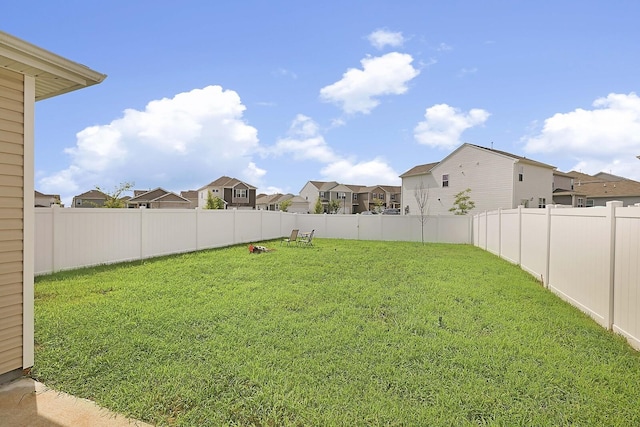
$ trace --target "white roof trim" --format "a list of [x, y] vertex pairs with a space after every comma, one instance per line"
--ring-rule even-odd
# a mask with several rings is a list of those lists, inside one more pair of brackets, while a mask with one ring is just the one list
[[35, 77], [36, 81], [36, 100], [44, 99], [96, 84], [101, 83], [107, 76], [85, 66], [62, 57], [4, 32], [0, 31], [0, 67], [23, 74]]

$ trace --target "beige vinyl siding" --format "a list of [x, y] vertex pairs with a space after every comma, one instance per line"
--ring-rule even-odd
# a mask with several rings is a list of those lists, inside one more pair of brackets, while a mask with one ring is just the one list
[[23, 236], [24, 217], [23, 213], [24, 199], [24, 77], [20, 74], [0, 69], [0, 375], [22, 367], [23, 355]]
[[420, 215], [420, 211], [416, 196], [416, 190], [420, 188], [428, 189], [428, 199], [424, 214], [427, 215], [437, 215], [441, 207], [436, 205], [439, 196], [437, 196], [438, 191], [437, 184], [434, 178], [431, 174], [427, 175], [420, 175], [403, 178], [402, 183], [402, 200], [403, 204], [402, 211], [403, 213], [406, 206], [409, 206], [409, 214], [414, 215]]
[[[533, 208], [537, 208], [540, 197], [545, 199], [545, 204], [552, 204], [553, 188], [553, 174], [552, 169], [530, 164], [523, 162], [519, 162], [515, 164], [514, 175], [515, 188], [513, 201], [514, 207], [518, 207], [522, 200], [528, 200], [528, 207]], [[521, 169], [523, 172], [523, 181], [519, 181], [518, 176]]]
[[[471, 188], [471, 198], [475, 203], [475, 207], [472, 213], [501, 208], [512, 208], [513, 180], [513, 168], [514, 160], [498, 154], [471, 146], [464, 146], [433, 168], [432, 173], [437, 184], [436, 191], [430, 192], [430, 198], [435, 197], [432, 214], [450, 214], [449, 210], [453, 205], [456, 193]], [[445, 174], [449, 175], [449, 187], [442, 188], [442, 178]]]

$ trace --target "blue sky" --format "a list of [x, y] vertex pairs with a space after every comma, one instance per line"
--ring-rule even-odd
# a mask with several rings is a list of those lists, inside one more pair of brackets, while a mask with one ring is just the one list
[[35, 188], [46, 193], [60, 194], [67, 205], [72, 196], [99, 186], [108, 190], [125, 181], [140, 189], [164, 188], [173, 191], [197, 189], [225, 174], [257, 186], [260, 192], [298, 193], [308, 180], [333, 180], [343, 183], [400, 185], [399, 175], [416, 165], [440, 160], [464, 142], [500, 149], [554, 165], [561, 171], [578, 170], [587, 173], [605, 171], [640, 180], [640, 73], [640, 2], [633, 0], [599, 1], [354, 1], [124, 1], [37, 1], [3, 4], [0, 29], [109, 76], [102, 84], [36, 103]]

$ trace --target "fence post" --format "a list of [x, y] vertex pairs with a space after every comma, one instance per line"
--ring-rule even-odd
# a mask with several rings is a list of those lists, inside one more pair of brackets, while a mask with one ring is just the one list
[[501, 241], [502, 233], [502, 207], [498, 208], [498, 255], [501, 259], [502, 257], [502, 244], [501, 246], [502, 240]]
[[488, 211], [485, 210], [484, 215], [485, 224], [484, 228], [485, 240], [484, 250], [487, 251], [488, 249]]
[[470, 222], [468, 226], [468, 237], [470, 240], [470, 244], [476, 247], [475, 242], [475, 236], [474, 231], [476, 228], [475, 223], [476, 225], [476, 215], [471, 215]]
[[52, 274], [59, 270], [58, 269], [56, 256], [57, 250], [56, 251], [57, 235], [56, 230], [60, 230], [60, 226], [59, 226], [58, 222], [60, 206], [56, 204], [51, 207], [51, 212], [52, 216], [51, 220], [52, 228], [52, 248], [51, 246], [52, 252]]
[[197, 206], [194, 210], [195, 211], [194, 216], [195, 214], [195, 244], [196, 250], [200, 250], [200, 237], [199, 232], [200, 214], [200, 210]]
[[521, 262], [522, 250], [522, 213], [523, 207], [524, 206], [520, 205], [517, 207], [518, 211], [518, 247], [517, 264], [518, 266], [522, 266]]
[[139, 207], [140, 215], [140, 258], [141, 260], [145, 258], [144, 249], [144, 243], [146, 239], [146, 236], [145, 217], [144, 213], [146, 209], [144, 206], [140, 206], [142, 207]]
[[624, 206], [622, 201], [610, 201], [606, 203], [606, 215], [608, 226], [609, 238], [607, 244], [609, 245], [607, 253], [609, 258], [608, 267], [609, 271], [608, 272], [608, 308], [605, 319], [607, 329], [611, 330], [613, 328], [614, 318], [614, 291], [615, 269], [615, 247], [616, 225], [616, 208]]
[[236, 219], [237, 221], [236, 214], [237, 210], [236, 208], [232, 208], [233, 216], [233, 243], [234, 245], [238, 243], [236, 224]]
[[551, 261], [551, 209], [555, 206], [551, 205], [546, 205], [546, 248], [544, 272], [543, 284], [547, 289], [549, 286], [550, 263]]

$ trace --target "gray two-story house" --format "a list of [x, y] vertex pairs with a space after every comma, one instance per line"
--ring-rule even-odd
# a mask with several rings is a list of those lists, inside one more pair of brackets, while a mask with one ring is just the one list
[[206, 208], [209, 191], [213, 197], [218, 197], [224, 201], [226, 209], [256, 209], [256, 187], [237, 179], [226, 176], [223, 176], [198, 189], [198, 208]]

